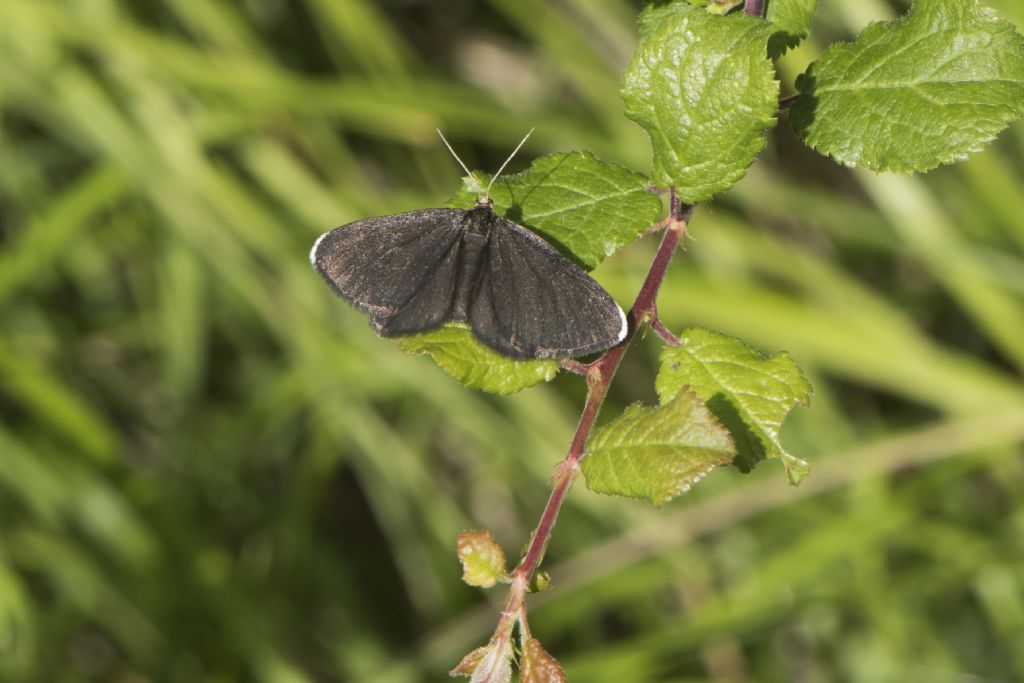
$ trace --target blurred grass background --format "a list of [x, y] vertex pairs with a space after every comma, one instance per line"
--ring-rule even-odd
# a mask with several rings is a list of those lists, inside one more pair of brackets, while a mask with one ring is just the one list
[[[583, 383], [570, 375], [506, 399], [458, 387], [426, 358], [406, 356], [371, 333], [363, 316], [337, 300], [307, 265], [307, 250], [318, 233], [351, 220], [440, 204], [457, 186], [459, 171], [432, 131], [441, 126], [471, 166], [491, 171], [530, 126], [538, 129], [513, 167], [548, 151], [590, 149], [603, 158], [647, 171], [649, 143], [621, 113], [617, 80], [632, 51], [637, 3], [624, 0], [4, 0], [0, 13], [0, 682], [433, 682], [490, 633], [499, 607], [461, 583], [452, 545], [460, 529], [489, 527], [514, 557], [543, 508], [547, 478], [567, 445], [583, 398]], [[817, 396], [786, 425], [786, 444], [815, 467], [801, 488], [789, 488], [776, 461], [746, 477], [723, 469], [666, 509], [574, 491], [547, 554], [555, 588], [530, 602], [533, 629], [575, 681], [1024, 681], [1024, 126], [1017, 124], [969, 162], [921, 177], [877, 176], [842, 169], [800, 147], [783, 121], [756, 167], [732, 192], [697, 212], [688, 251], [674, 263], [659, 303], [669, 328], [705, 325], [740, 337], [766, 351], [789, 350], [812, 378]], [[815, 19], [815, 36], [780, 64], [785, 88], [825, 44], [906, 9], [880, 0], [829, 0]], [[651, 400], [658, 345], [653, 337], [635, 345], [617, 378], [605, 419], [633, 400]], [[602, 266], [595, 275], [626, 305], [636, 293], [655, 245], [647, 238]], [[1005, 17], [1024, 27], [1024, 7], [1014, 0], [987, 0]]]

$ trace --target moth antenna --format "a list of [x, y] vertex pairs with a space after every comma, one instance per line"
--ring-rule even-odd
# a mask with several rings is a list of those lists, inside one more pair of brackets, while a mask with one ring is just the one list
[[435, 129], [443, 142], [453, 157], [465, 172], [469, 178], [476, 182], [476, 179], [466, 165], [456, 153], [451, 145], [440, 130], [441, 129]]
[[488, 195], [491, 187], [503, 171], [508, 164], [515, 156], [535, 130], [535, 127], [528, 132], [504, 162], [496, 173], [492, 178], [483, 194]]

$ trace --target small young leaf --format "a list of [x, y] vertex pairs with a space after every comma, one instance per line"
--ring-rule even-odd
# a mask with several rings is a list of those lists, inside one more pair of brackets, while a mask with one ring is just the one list
[[776, 31], [771, 37], [768, 44], [769, 55], [773, 58], [779, 57], [789, 49], [796, 46], [810, 31], [812, 19], [816, 8], [817, 0], [770, 0], [767, 5], [766, 12], [766, 18], [775, 26]]
[[519, 361], [505, 357], [476, 340], [466, 325], [451, 323], [440, 328], [398, 339], [397, 343], [405, 352], [430, 354], [443, 370], [464, 385], [497, 394], [507, 395], [541, 382], [550, 381], [557, 373], [560, 367], [556, 360], [535, 360]]
[[973, 0], [916, 0], [909, 14], [895, 21], [870, 24], [853, 43], [831, 46], [796, 82], [801, 96], [790, 112], [793, 129], [811, 147], [847, 166], [862, 166], [875, 171], [927, 171], [939, 165], [963, 160], [970, 153], [979, 150], [1024, 111], [1024, 39], [1013, 27]]
[[506, 642], [504, 646], [492, 645], [474, 671], [470, 683], [507, 683], [511, 682], [512, 668], [511, 664], [512, 654], [511, 642]]
[[567, 679], [560, 663], [543, 648], [538, 640], [531, 638], [525, 642], [520, 660], [520, 683], [567, 683]]
[[581, 463], [588, 488], [598, 493], [648, 499], [657, 507], [687, 490], [716, 466], [729, 463], [735, 455], [735, 447], [728, 430], [719, 423], [700, 399], [691, 391], [682, 388], [669, 400], [663, 398], [660, 407], [630, 406], [623, 414], [597, 431], [591, 440], [588, 456]]
[[532, 593], [542, 592], [548, 590], [551, 586], [552, 581], [549, 573], [545, 571], [537, 571], [531, 580], [528, 590]]
[[466, 676], [471, 678], [470, 683], [510, 683], [512, 671], [511, 663], [512, 645], [507, 633], [500, 637], [495, 637], [488, 645], [477, 648], [464, 657], [460, 663], [449, 672], [450, 676]]
[[469, 585], [477, 587], [490, 588], [506, 576], [505, 556], [503, 552], [490, 531], [473, 530], [460, 533], [457, 542], [457, 553], [463, 568], [463, 581]]
[[765, 130], [774, 125], [779, 90], [766, 46], [773, 27], [761, 19], [739, 15], [720, 18], [688, 3], [678, 3], [645, 10], [641, 16], [640, 44], [623, 78], [622, 93], [627, 116], [644, 128], [653, 142], [653, 182], [660, 187], [674, 186], [682, 201], [689, 203], [702, 202], [738, 182], [766, 143]]
[[465, 656], [456, 667], [449, 671], [449, 676], [472, 676], [474, 672], [491, 649], [491, 645], [486, 645], [476, 648]]
[[782, 447], [779, 434], [782, 421], [795, 405], [808, 405], [811, 387], [794, 361], [784, 352], [766, 358], [739, 340], [708, 330], [695, 328], [684, 331], [680, 336], [681, 345], [663, 349], [656, 385], [657, 392], [662, 402], [686, 385], [703, 400], [717, 419], [729, 429], [738, 450], [734, 463], [743, 472], [749, 471], [764, 457], [774, 457], [782, 459], [791, 483], [796, 484], [809, 472], [807, 463], [789, 453]]
[[[662, 210], [661, 200], [648, 191], [649, 179], [616, 164], [602, 161], [587, 152], [551, 154], [535, 159], [528, 169], [518, 174], [500, 177], [489, 191], [497, 213], [536, 232], [588, 271], [604, 259], [645, 232], [657, 219]], [[481, 189], [487, 186], [490, 177], [477, 172], [472, 179], [466, 179], [460, 192], [448, 203], [452, 206], [469, 209], [473, 206]]]

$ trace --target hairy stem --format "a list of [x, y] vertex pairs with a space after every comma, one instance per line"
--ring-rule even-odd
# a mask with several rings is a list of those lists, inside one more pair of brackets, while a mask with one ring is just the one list
[[664, 326], [660, 319], [656, 318], [651, 321], [652, 330], [668, 345], [671, 346], [679, 346], [681, 343], [680, 339]]
[[[617, 369], [625, 352], [641, 323], [656, 320], [656, 298], [672, 258], [695, 208], [691, 205], [684, 205], [673, 190], [670, 196], [670, 217], [660, 245], [644, 282], [627, 316], [628, 325], [627, 334], [622, 341], [587, 367], [588, 396], [576, 430], [566, 456], [557, 468], [552, 483], [552, 492], [532, 537], [528, 550], [512, 575], [514, 580], [524, 585], [530, 582], [542, 559], [558, 515], [567, 495], [580, 471], [580, 463], [586, 452], [586, 445]], [[506, 613], [517, 611], [523, 597], [521, 591], [513, 591]]]
[[589, 366], [574, 360], [575, 359], [562, 359], [560, 362], [562, 368], [579, 375], [587, 376], [589, 371]]

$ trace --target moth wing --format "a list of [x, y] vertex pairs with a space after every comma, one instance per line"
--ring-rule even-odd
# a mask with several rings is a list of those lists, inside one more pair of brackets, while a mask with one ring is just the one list
[[443, 208], [422, 210], [361, 220], [337, 228], [321, 236], [309, 254], [312, 265], [340, 296], [370, 315], [372, 327], [383, 336], [398, 336], [435, 328], [449, 318], [454, 293], [465, 210]]
[[504, 218], [496, 217], [479, 281], [479, 286], [469, 312], [469, 320], [474, 333], [486, 344], [506, 355], [516, 358], [570, 358], [608, 349], [626, 337], [626, 316], [608, 293], [593, 279], [536, 234]]

